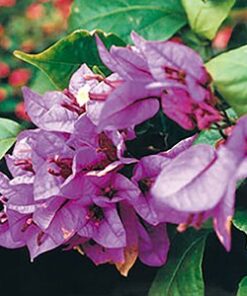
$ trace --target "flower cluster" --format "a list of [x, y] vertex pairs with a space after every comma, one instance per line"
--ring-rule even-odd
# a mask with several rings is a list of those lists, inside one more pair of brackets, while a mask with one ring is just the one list
[[0, 216], [0, 245], [10, 248], [27, 246], [32, 260], [40, 254], [62, 245], [67, 245], [67, 249], [76, 249], [89, 257], [96, 264], [113, 263], [122, 274], [126, 275], [138, 257], [143, 263], [153, 266], [163, 265], [166, 261], [169, 248], [169, 239], [166, 229], [167, 223], [178, 224], [177, 231], [184, 231], [189, 226], [199, 228], [206, 219], [213, 217], [215, 232], [228, 251], [230, 247], [230, 224], [234, 209], [235, 182], [247, 176], [247, 117], [241, 118], [227, 141], [217, 149], [205, 144], [193, 145], [195, 136], [183, 140], [169, 150], [138, 158], [134, 158], [126, 147], [126, 141], [135, 141], [135, 126], [153, 117], [157, 112], [161, 111], [185, 129], [206, 129], [213, 123], [221, 120], [222, 116], [216, 107], [217, 102], [211, 90], [209, 76], [200, 57], [186, 46], [170, 41], [160, 42], [146, 41], [133, 32], [132, 37], [135, 46], [113, 47], [108, 51], [98, 37], [97, 41], [100, 57], [104, 63], [113, 73], [107, 77], [95, 74], [84, 63], [72, 76], [67, 90], [48, 92], [42, 96], [25, 87], [23, 92], [27, 113], [37, 128], [20, 133], [12, 155], [6, 156], [7, 165], [13, 177], [10, 181], [5, 175], [0, 174], [0, 186], [2, 209]]

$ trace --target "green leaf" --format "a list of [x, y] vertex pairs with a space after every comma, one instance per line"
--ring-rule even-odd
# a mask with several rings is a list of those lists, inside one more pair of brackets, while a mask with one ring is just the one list
[[237, 295], [238, 296], [246, 296], [247, 294], [247, 276], [243, 278], [239, 284], [239, 289]]
[[179, 34], [185, 44], [193, 49], [198, 52], [201, 57], [205, 62], [209, 60], [213, 55], [212, 49], [211, 47], [211, 43], [209, 40], [203, 39], [192, 31], [189, 27], [186, 27], [181, 30], [180, 30]]
[[202, 231], [198, 232], [191, 229], [185, 233], [176, 235], [171, 247], [167, 263], [163, 268], [159, 270], [152, 286], [149, 292], [149, 296], [189, 296], [193, 295], [200, 296], [204, 296], [204, 286], [201, 267], [205, 243], [208, 231]]
[[247, 211], [245, 210], [239, 210], [235, 211], [235, 214], [233, 219], [233, 223], [235, 227], [241, 231], [243, 231], [246, 235], [247, 233]]
[[14, 55], [18, 58], [31, 64], [37, 67], [45, 73], [50, 79], [54, 85], [61, 89], [63, 89], [67, 87], [71, 76], [78, 68], [81, 64], [86, 63], [91, 68], [96, 65], [105, 73], [109, 75], [109, 72], [100, 60], [97, 49], [95, 38], [96, 32], [108, 48], [113, 45], [124, 45], [124, 42], [114, 34], [105, 34], [101, 31], [94, 31], [91, 35], [88, 31], [82, 30], [77, 30], [59, 41], [49, 48], [38, 54], [29, 54], [19, 51], [15, 51]]
[[54, 84], [50, 81], [47, 75], [40, 71], [39, 70], [36, 74], [35, 78], [30, 87], [31, 87], [32, 90], [37, 92], [41, 94], [43, 94], [47, 91], [57, 90]]
[[210, 40], [214, 38], [218, 29], [224, 20], [228, 15], [236, 0], [209, 0], [205, 1], [201, 0], [182, 0], [182, 3], [187, 14], [190, 26], [194, 32], [206, 38], [210, 39]]
[[247, 113], [247, 90], [246, 86], [247, 82], [247, 45], [220, 55], [209, 61], [206, 65], [207, 69], [213, 78], [215, 86], [219, 92], [224, 98], [232, 107], [236, 112], [240, 116]]
[[8, 119], [2, 118], [0, 118], [0, 159], [2, 159], [2, 158], [8, 150], [9, 150], [16, 140], [16, 136], [18, 135], [21, 130], [21, 126], [17, 123], [14, 121]]
[[186, 24], [186, 17], [182, 6], [179, 0], [168, 0], [164, 1], [156, 0], [107, 0], [100, 4], [98, 0], [75, 0], [72, 9], [69, 25], [70, 30], [81, 28], [92, 30], [96, 28], [101, 29], [107, 32], [113, 32], [117, 34], [127, 42], [131, 41], [129, 37], [131, 31], [134, 30], [147, 39], [166, 39], [170, 37]]
[[209, 130], [205, 130], [201, 131], [197, 138], [196, 139], [193, 144], [207, 144], [213, 146], [217, 143], [217, 141], [221, 139], [222, 137], [219, 132], [218, 130], [210, 129]]

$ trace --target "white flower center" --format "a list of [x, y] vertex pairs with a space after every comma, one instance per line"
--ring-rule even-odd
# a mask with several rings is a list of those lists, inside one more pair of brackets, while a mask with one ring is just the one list
[[89, 100], [90, 99], [89, 95], [90, 87], [89, 85], [86, 85], [79, 89], [79, 90], [76, 96], [77, 101], [80, 107], [81, 107], [86, 104]]

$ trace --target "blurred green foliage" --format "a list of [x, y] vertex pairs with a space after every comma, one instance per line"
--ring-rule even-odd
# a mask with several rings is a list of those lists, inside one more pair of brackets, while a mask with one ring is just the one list
[[13, 51], [19, 49], [28, 53], [35, 53], [43, 50], [61, 38], [66, 30], [67, 26], [67, 21], [69, 6], [72, 1], [64, 0], [40, 0], [36, 1], [30, 0], [18, 0], [13, 6], [7, 7], [0, 7], [0, 116], [7, 117], [21, 121], [28, 120], [24, 110], [21, 93], [21, 86], [28, 84], [31, 85], [36, 81], [36, 86], [38, 72], [35, 68], [13, 57]]

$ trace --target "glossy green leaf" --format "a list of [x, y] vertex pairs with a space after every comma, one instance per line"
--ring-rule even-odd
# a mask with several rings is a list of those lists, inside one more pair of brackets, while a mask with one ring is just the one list
[[108, 74], [109, 72], [100, 60], [97, 49], [95, 39], [95, 34], [96, 32], [108, 48], [113, 45], [124, 45], [124, 42], [114, 34], [105, 34], [101, 31], [95, 31], [90, 34], [88, 31], [82, 30], [77, 30], [59, 41], [49, 48], [38, 54], [28, 54], [15, 50], [14, 55], [18, 58], [31, 64], [37, 67], [45, 73], [50, 79], [54, 85], [61, 89], [63, 89], [67, 87], [71, 76], [78, 68], [81, 64], [86, 63], [89, 67], [98, 66], [104, 73]]
[[164, 267], [158, 271], [157, 275], [149, 292], [149, 296], [188, 296], [193, 295], [200, 296], [204, 296], [204, 286], [201, 267], [205, 243], [208, 231], [202, 231], [198, 232], [191, 229], [182, 234], [177, 234], [173, 241], [169, 254], [168, 261]]
[[4, 156], [7, 151], [9, 150], [16, 140], [16, 136], [18, 135], [21, 130], [21, 126], [17, 123], [11, 120], [3, 118], [0, 118], [0, 159]]
[[243, 231], [246, 235], [247, 233], [247, 211], [245, 210], [237, 210], [235, 213], [233, 220], [233, 223], [235, 227], [241, 231]]
[[213, 78], [215, 86], [220, 93], [224, 98], [232, 107], [238, 115], [242, 115], [247, 113], [247, 54], [247, 45], [220, 55], [209, 61], [206, 65], [207, 69]]
[[193, 0], [182, 0], [182, 3], [187, 14], [190, 26], [194, 32], [202, 36], [211, 40], [215, 36], [218, 29], [224, 20], [228, 15], [235, 2], [235, 0]]
[[148, 39], [165, 39], [170, 37], [186, 24], [187, 20], [180, 0], [167, 0], [163, 1], [157, 0], [110, 0], [102, 2], [102, 3], [97, 0], [75, 0], [72, 8], [72, 12], [68, 27], [72, 30], [80, 28], [91, 30], [96, 28], [101, 29], [107, 32], [114, 32], [128, 42], [130, 41], [129, 35], [133, 29], [144, 37]]
[[243, 278], [239, 284], [239, 289], [237, 295], [238, 296], [246, 296], [247, 294], [247, 276]]
[[40, 71], [38, 71], [30, 87], [31, 87], [32, 90], [37, 92], [41, 94], [43, 94], [47, 91], [57, 90], [54, 84], [50, 81], [47, 75]]

